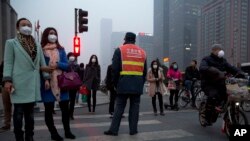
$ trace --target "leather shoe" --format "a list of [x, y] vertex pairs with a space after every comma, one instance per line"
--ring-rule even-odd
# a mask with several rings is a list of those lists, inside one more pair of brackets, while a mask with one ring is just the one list
[[69, 139], [75, 139], [76, 138], [75, 135], [73, 135], [70, 131], [69, 133], [65, 133], [65, 137]]
[[138, 134], [137, 130], [136, 132], [130, 132], [130, 135], [134, 135]]
[[63, 141], [63, 138], [58, 134], [53, 135], [51, 136], [51, 140], [58, 141]]
[[114, 136], [118, 136], [118, 133], [114, 133], [111, 131], [105, 131], [104, 134], [107, 135]]

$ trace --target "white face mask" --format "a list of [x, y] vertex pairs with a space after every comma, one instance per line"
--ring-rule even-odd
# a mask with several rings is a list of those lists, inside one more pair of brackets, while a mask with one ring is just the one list
[[91, 63], [95, 63], [96, 61], [96, 59], [94, 57], [91, 61], [93, 62]]
[[53, 34], [50, 34], [48, 37], [49, 42], [54, 43], [57, 41], [57, 36]]
[[75, 61], [75, 57], [74, 56], [70, 56], [69, 58], [69, 62], [70, 60], [71, 62]]
[[31, 35], [32, 31], [32, 28], [28, 26], [22, 26], [22, 28], [21, 26], [19, 30], [21, 34], [26, 35]]
[[153, 68], [156, 69], [157, 69], [158, 66], [157, 65], [153, 65]]
[[178, 69], [178, 66], [177, 65], [173, 65], [173, 66], [174, 69]]
[[223, 50], [220, 50], [218, 53], [218, 57], [220, 58], [224, 57], [225, 54]]

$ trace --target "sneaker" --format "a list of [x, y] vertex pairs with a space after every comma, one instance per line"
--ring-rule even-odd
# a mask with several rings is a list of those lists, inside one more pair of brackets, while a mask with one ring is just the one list
[[4, 126], [0, 128], [0, 133], [5, 132], [10, 130], [10, 127], [8, 126]]

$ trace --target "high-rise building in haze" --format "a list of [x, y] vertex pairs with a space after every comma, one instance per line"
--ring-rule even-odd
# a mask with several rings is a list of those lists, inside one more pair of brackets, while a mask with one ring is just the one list
[[164, 58], [169, 56], [169, 1], [171, 0], [154, 0], [154, 34], [153, 32], [154, 38], [154, 46], [152, 46], [153, 48], [153, 58], [159, 58], [161, 61], [162, 62]]
[[154, 51], [155, 49], [154, 57], [158, 57], [162, 61], [164, 57], [169, 57], [171, 63], [174, 61], [178, 63], [180, 68], [183, 69], [188, 65], [191, 60], [197, 58], [197, 36], [198, 20], [201, 15], [201, 7], [209, 0], [155, 0], [154, 3]]
[[[116, 49], [122, 45], [123, 45], [124, 41], [124, 39], [126, 32], [112, 32], [111, 39], [111, 43], [112, 53], [110, 54], [114, 55], [113, 54], [115, 50]], [[114, 56], [110, 56], [112, 57]]]
[[198, 19], [200, 18], [201, 14], [201, 7], [208, 1], [206, 0], [179, 0], [177, 1], [170, 1], [169, 5], [170, 9], [169, 18], [169, 46], [170, 62], [177, 62], [179, 65], [179, 69], [183, 70], [189, 65], [191, 60], [196, 59], [197, 59], [197, 43], [198, 35], [197, 37], [198, 30], [197, 32], [198, 26]]
[[143, 48], [146, 53], [147, 59], [147, 63], [148, 67], [149, 67], [152, 61], [156, 59], [156, 57], [154, 57], [154, 39], [152, 35], [153, 34], [145, 33], [139, 33], [137, 36], [137, 40], [136, 44], [142, 48]]
[[250, 0], [212, 0], [202, 8], [202, 14], [200, 22], [200, 28], [199, 51], [198, 51], [200, 59], [205, 56], [209, 54], [211, 49], [211, 45], [215, 43], [222, 44], [224, 48], [226, 56], [229, 62], [235, 65], [239, 63], [248, 62], [250, 61]]
[[10, 0], [1, 0], [0, 3], [0, 37], [0, 61], [4, 59], [3, 58], [5, 42], [7, 39], [14, 38], [16, 34], [16, 26], [15, 26], [17, 19], [17, 14], [15, 10], [14, 10], [10, 4]]
[[99, 59], [100, 63], [102, 67], [101, 77], [104, 78], [105, 78], [106, 74], [106, 72], [108, 65], [111, 63], [112, 55], [113, 50], [112, 52], [111, 42], [112, 26], [112, 20], [110, 19], [101, 19], [101, 24], [100, 31], [101, 29], [100, 35], [101, 33], [100, 41], [101, 53]]

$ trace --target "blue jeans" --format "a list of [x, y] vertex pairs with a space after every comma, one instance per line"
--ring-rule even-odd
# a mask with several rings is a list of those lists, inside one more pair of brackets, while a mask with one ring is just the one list
[[185, 80], [185, 86], [190, 92], [191, 90], [193, 81], [189, 80]]
[[24, 141], [24, 135], [23, 137], [24, 131], [22, 130], [23, 124], [22, 126], [23, 121], [23, 117], [24, 115], [25, 127], [25, 140], [27, 141], [31, 141], [33, 140], [34, 130], [34, 102], [30, 103], [26, 103], [18, 104], [14, 104], [14, 114], [13, 116], [14, 130], [16, 141]]
[[116, 103], [114, 114], [112, 121], [111, 126], [109, 130], [114, 133], [118, 133], [121, 120], [122, 116], [124, 112], [125, 106], [126, 108], [127, 99], [131, 100], [130, 101], [129, 116], [129, 123], [130, 133], [136, 133], [137, 131], [138, 122], [139, 118], [139, 114], [140, 96], [142, 95], [136, 94], [117, 94], [115, 103]]

